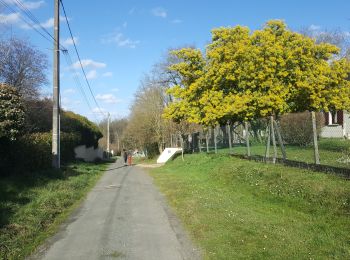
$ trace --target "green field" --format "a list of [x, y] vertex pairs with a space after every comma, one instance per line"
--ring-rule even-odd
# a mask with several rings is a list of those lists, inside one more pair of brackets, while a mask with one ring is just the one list
[[[350, 168], [350, 140], [338, 139], [321, 139], [319, 142], [320, 163], [324, 165], [336, 166], [339, 167]], [[286, 151], [288, 159], [293, 160], [311, 163], [314, 163], [314, 151], [312, 146], [296, 146], [286, 145]], [[265, 144], [253, 143], [251, 145], [251, 155], [258, 155], [265, 156], [265, 151], [266, 147]], [[234, 146], [231, 151], [231, 152], [235, 154], [246, 154], [247, 151], [245, 146], [241, 145], [242, 146]], [[224, 149], [218, 149], [218, 153], [229, 153], [230, 150], [226, 148]], [[282, 158], [282, 154], [279, 145], [277, 148], [279, 158]], [[270, 150], [270, 159], [273, 155], [273, 148], [271, 145]]]
[[202, 248], [205, 259], [350, 259], [350, 182], [340, 177], [277, 165], [253, 162], [230, 157], [223, 154], [204, 154], [187, 155], [183, 163], [180, 157], [162, 167], [152, 170], [151, 174], [170, 204], [189, 232], [194, 241]]
[[107, 166], [107, 163], [101, 164], [73, 163], [59, 171], [51, 170], [7, 177], [0, 177], [0, 259], [23, 259], [29, 254], [48, 237], [56, 231], [59, 225], [79, 203], [86, 194], [95, 184]]

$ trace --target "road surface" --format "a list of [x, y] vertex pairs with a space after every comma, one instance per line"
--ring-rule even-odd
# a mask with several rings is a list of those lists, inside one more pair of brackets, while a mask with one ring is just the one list
[[117, 163], [112, 164], [78, 209], [74, 212], [67, 222], [61, 227], [59, 232], [42, 247], [30, 259], [60, 260], [93, 259], [168, 260], [191, 259], [200, 259], [200, 254], [193, 246], [176, 218], [169, 209], [162, 196], [154, 186], [151, 178], [138, 166], [123, 166], [120, 159]]

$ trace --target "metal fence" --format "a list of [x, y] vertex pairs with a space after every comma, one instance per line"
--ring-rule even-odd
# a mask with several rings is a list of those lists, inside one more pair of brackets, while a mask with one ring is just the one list
[[276, 118], [263, 118], [249, 122], [234, 122], [223, 126], [219, 126], [212, 128], [204, 128], [199, 132], [182, 135], [182, 139], [178, 136], [172, 138], [172, 146], [183, 147], [185, 151], [190, 153], [199, 152], [228, 153], [233, 155], [260, 158], [261, 160], [274, 162], [279, 161], [291, 161], [309, 164], [321, 165], [346, 169], [350, 169], [350, 114], [344, 111], [338, 111], [334, 113], [318, 113], [314, 114], [314, 127], [311, 112], [289, 114]]

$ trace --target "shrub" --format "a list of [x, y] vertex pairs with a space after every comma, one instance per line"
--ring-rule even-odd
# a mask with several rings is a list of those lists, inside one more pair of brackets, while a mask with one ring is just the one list
[[[311, 144], [313, 140], [313, 132], [312, 125], [311, 116], [310, 112], [303, 112], [301, 113], [292, 113], [284, 115], [280, 118], [280, 124], [282, 137], [285, 142], [289, 144], [304, 146]], [[316, 117], [317, 135], [320, 136], [321, 129], [324, 125], [324, 118], [322, 113], [316, 113]]]
[[20, 95], [16, 89], [5, 84], [0, 83], [0, 137], [1, 139], [5, 138], [11, 140], [15, 140], [18, 136], [23, 128], [24, 122], [24, 111], [22, 101]]
[[63, 111], [61, 119], [61, 130], [68, 133], [77, 133], [81, 135], [80, 143], [78, 144], [85, 145], [88, 147], [94, 146], [96, 148], [98, 145], [98, 140], [103, 136], [97, 125], [90, 121], [85, 117], [74, 113], [70, 111]]
[[[1, 172], [6, 173], [6, 171], [30, 171], [49, 168], [51, 167], [52, 157], [51, 145], [52, 141], [52, 133], [49, 132], [45, 133], [37, 133], [27, 134], [19, 138], [14, 142], [2, 142], [0, 145], [0, 166]], [[66, 163], [75, 159], [74, 148], [80, 143], [80, 139], [78, 135], [73, 133], [61, 133], [61, 159], [62, 163]]]

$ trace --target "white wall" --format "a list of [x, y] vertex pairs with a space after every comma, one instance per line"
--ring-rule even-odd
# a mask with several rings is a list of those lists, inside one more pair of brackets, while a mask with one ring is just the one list
[[95, 149], [94, 147], [87, 147], [84, 145], [83, 145], [76, 147], [74, 150], [75, 154], [75, 158], [80, 159], [82, 159], [87, 162], [92, 162], [96, 160], [97, 159], [102, 159], [103, 157], [103, 150], [100, 148], [99, 147]]

